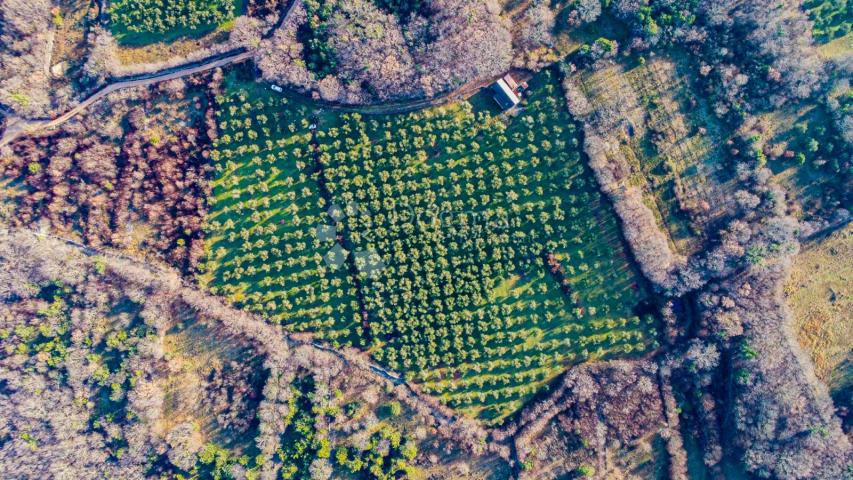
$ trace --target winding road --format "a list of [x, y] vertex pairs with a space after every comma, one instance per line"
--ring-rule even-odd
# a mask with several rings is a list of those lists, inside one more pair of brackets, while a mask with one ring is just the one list
[[[50, 119], [24, 119], [9, 111], [3, 110], [6, 115], [6, 127], [0, 138], [0, 149], [22, 136], [31, 135], [57, 128], [110, 94], [122, 89], [139, 87], [181, 78], [232, 64], [239, 63], [252, 58], [255, 52], [244, 48], [238, 48], [202, 60], [168, 68], [155, 72], [118, 78], [104, 86], [58, 117]], [[352, 105], [316, 100], [317, 107], [346, 111], [356, 111], [367, 114], [385, 114], [407, 112], [468, 98], [483, 87], [495, 81], [499, 76], [473, 81], [434, 97], [370, 105]], [[315, 341], [308, 342], [294, 339], [287, 334], [286, 339], [294, 345], [308, 345], [316, 349], [332, 353], [345, 362], [366, 370], [395, 384], [404, 386], [418, 401], [422, 401], [422, 394], [398, 374], [366, 359], [357, 361], [348, 354]], [[164, 273], [164, 269], [148, 264], [142, 264], [140, 260], [117, 252], [94, 248], [71, 239], [27, 229], [20, 229], [38, 237], [49, 238], [79, 249], [87, 256], [98, 256], [119, 258], [142, 266], [153, 273]], [[293, 9], [298, 0], [290, 0], [280, 20], [263, 37], [268, 38]], [[454, 421], [446, 414], [430, 406], [434, 418], [444, 421]], [[182, 287], [192, 289], [198, 287], [181, 278]]]
[[[231, 64], [243, 62], [253, 57], [255, 51], [239, 48], [206, 59], [175, 67], [170, 67], [157, 72], [120, 78], [100, 89], [60, 116], [52, 119], [24, 119], [12, 114], [7, 114], [7, 125], [0, 138], [0, 149], [23, 135], [29, 135], [57, 128], [109, 94], [122, 89], [144, 86], [189, 76]], [[319, 107], [345, 111], [356, 111], [366, 114], [386, 114], [407, 112], [460, 100], [466, 99], [484, 87], [494, 82], [503, 75], [499, 75], [494, 77], [472, 81], [452, 90], [433, 97], [369, 105], [353, 105], [314, 100]], [[287, 18], [296, 2], [292, 0], [281, 19]], [[276, 27], [272, 27], [263, 37], [268, 38]]]
[[[255, 52], [242, 48], [236, 49], [201, 60], [174, 67], [168, 67], [156, 72], [119, 78], [94, 93], [62, 115], [53, 119], [40, 119], [26, 120], [13, 114], [7, 115], [7, 126], [0, 138], [0, 148], [4, 147], [22, 135], [34, 134], [42, 130], [48, 130], [58, 127], [111, 93], [121, 89], [143, 86], [184, 77], [231, 64], [244, 61], [252, 57]], [[274, 24], [262, 37], [266, 39], [271, 37], [278, 28], [290, 15], [297, 4], [297, 0], [290, 0], [285, 4], [281, 4], [281, 13], [278, 20]], [[104, 1], [98, 0], [99, 22], [104, 24], [106, 12]]]
[[[149, 85], [184, 77], [247, 60], [253, 57], [255, 52], [241, 48], [208, 59], [177, 67], [172, 67], [158, 72], [119, 79], [105, 86], [60, 116], [53, 119], [40, 119], [28, 120], [9, 114], [6, 129], [0, 139], [0, 149], [23, 135], [30, 135], [45, 130], [50, 130], [60, 126], [109, 94], [122, 89]], [[407, 112], [468, 98], [485, 86], [494, 82], [499, 76], [470, 82], [456, 89], [434, 97], [397, 102], [368, 105], [350, 105], [314, 100], [319, 107], [345, 111], [356, 111], [366, 114], [386, 114]]]
[[111, 93], [122, 89], [143, 86], [184, 77], [230, 64], [244, 61], [252, 57], [253, 52], [240, 49], [205, 61], [163, 71], [119, 80], [102, 88], [57, 118], [49, 120], [26, 120], [16, 117], [11, 117], [8, 126], [0, 140], [0, 147], [3, 147], [22, 135], [35, 133], [41, 130], [48, 130], [58, 127]]

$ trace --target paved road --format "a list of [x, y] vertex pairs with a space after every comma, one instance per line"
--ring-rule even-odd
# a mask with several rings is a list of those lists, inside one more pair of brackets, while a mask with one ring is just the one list
[[[25, 120], [18, 117], [10, 117], [9, 123], [0, 140], [0, 147], [7, 145], [20, 136], [58, 127], [111, 93], [121, 89], [149, 85], [183, 77], [235, 63], [239, 63], [252, 57], [255, 52], [239, 49], [201, 63], [180, 67], [173, 67], [167, 70], [117, 81], [104, 87], [59, 117], [51, 120]], [[337, 110], [352, 111], [368, 114], [386, 114], [407, 112], [468, 98], [482, 88], [500, 77], [496, 77], [467, 83], [459, 88], [436, 97], [372, 105], [348, 105], [318, 101], [314, 101], [319, 107]]]
[[244, 61], [252, 57], [253, 52], [240, 49], [202, 63], [136, 77], [112, 83], [104, 87], [59, 117], [51, 120], [28, 120], [18, 119], [7, 128], [0, 140], [0, 147], [4, 146], [23, 134], [29, 134], [42, 130], [56, 128], [69, 120], [93, 104], [104, 98], [111, 93], [121, 89], [143, 86], [184, 77], [230, 64]]

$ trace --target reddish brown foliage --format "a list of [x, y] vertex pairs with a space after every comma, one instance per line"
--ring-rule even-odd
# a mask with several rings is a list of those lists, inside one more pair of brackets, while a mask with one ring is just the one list
[[[195, 99], [187, 101], [184, 85], [167, 85], [162, 92], [143, 91], [138, 98], [145, 102], [121, 101], [109, 106], [108, 118], [91, 113], [80, 122], [92, 127], [87, 134], [79, 134], [77, 125], [71, 124], [52, 136], [40, 139], [24, 138], [13, 145], [13, 155], [0, 163], [0, 172], [4, 176], [19, 179], [29, 192], [21, 198], [13, 221], [19, 225], [30, 226], [45, 219], [55, 231], [67, 236], [80, 235], [90, 245], [133, 246], [132, 230], [145, 223], [156, 229], [156, 235], [145, 239], [148, 247], [161, 254], [171, 263], [186, 271], [195, 268], [203, 255], [203, 236], [202, 227], [208, 193], [206, 157], [213, 118], [211, 111], [199, 112], [205, 106], [199, 91]], [[110, 125], [121, 125], [121, 129], [116, 132], [110, 130]]]

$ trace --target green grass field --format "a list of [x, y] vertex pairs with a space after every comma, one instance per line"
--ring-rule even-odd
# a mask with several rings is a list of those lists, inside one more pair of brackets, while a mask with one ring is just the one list
[[[210, 262], [204, 280], [214, 292], [228, 295], [233, 301], [293, 330], [308, 330], [334, 342], [358, 345], [457, 409], [492, 423], [500, 422], [571, 364], [593, 359], [641, 354], [655, 344], [653, 319], [638, 316], [645, 294], [623, 246], [616, 220], [581, 157], [578, 131], [566, 112], [555, 73], [547, 72], [534, 79], [524, 108], [513, 118], [496, 117], [484, 111], [476, 113], [467, 102], [401, 115], [365, 116], [354, 113], [313, 115], [310, 105], [229, 79], [228, 94], [220, 99], [220, 133], [214, 158], [216, 173], [209, 225]], [[339, 265], [328, 261], [329, 252], [341, 248], [347, 260]], [[326, 239], [330, 230], [340, 237]]]

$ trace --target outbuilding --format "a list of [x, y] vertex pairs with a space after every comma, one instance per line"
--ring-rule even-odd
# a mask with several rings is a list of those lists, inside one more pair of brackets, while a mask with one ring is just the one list
[[499, 104], [502, 109], [507, 110], [517, 105], [521, 100], [519, 94], [522, 88], [522, 86], [518, 84], [510, 74], [506, 74], [505, 76], [495, 82], [491, 87], [494, 93], [493, 99]]

